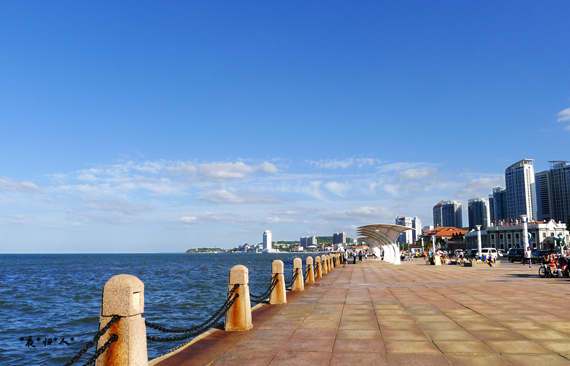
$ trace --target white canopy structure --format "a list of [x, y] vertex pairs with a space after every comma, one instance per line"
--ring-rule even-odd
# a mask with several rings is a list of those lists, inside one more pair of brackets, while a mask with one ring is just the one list
[[384, 261], [386, 261], [397, 265], [401, 264], [400, 257], [399, 245], [396, 244], [396, 240], [401, 233], [413, 229], [399, 225], [385, 224], [373, 224], [358, 227], [357, 230], [358, 240], [366, 241], [368, 243], [382, 246], [384, 253]]

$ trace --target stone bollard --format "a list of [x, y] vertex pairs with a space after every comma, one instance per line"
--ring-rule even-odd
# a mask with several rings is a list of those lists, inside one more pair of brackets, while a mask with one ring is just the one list
[[118, 340], [112, 343], [106, 351], [96, 359], [95, 366], [119, 365], [138, 366], [148, 365], [146, 330], [145, 320], [141, 315], [144, 311], [144, 284], [136, 276], [122, 274], [111, 277], [104, 286], [102, 298], [99, 329], [104, 328], [114, 315], [121, 316], [120, 320], [112, 325], [104, 335], [98, 340], [97, 349], [102, 347], [112, 334], [117, 334]]
[[225, 331], [243, 331], [251, 329], [253, 326], [252, 321], [250, 297], [249, 286], [248, 268], [242, 265], [237, 265], [230, 269], [228, 287], [228, 296], [234, 285], [239, 284], [234, 293], [239, 295], [231, 307], [227, 310], [225, 318]]
[[322, 278], [322, 265], [321, 258], [320, 256], [316, 256], [315, 259], [315, 270], [316, 268], [315, 278]]
[[322, 274], [324, 275], [328, 273], [328, 269], [326, 255], [322, 255], [321, 257], [322, 267]]
[[279, 260], [274, 260], [272, 263], [272, 279], [277, 275], [278, 282], [273, 290], [270, 295], [270, 304], [274, 305], [287, 303], [286, 296], [286, 284], [284, 276], [284, 266], [283, 261]]
[[328, 267], [328, 271], [331, 272], [334, 267], [333, 263], [332, 262], [332, 255], [327, 255]]
[[293, 263], [293, 277], [297, 272], [297, 277], [293, 283], [292, 286], [291, 290], [294, 291], [304, 291], [304, 275], [302, 267], [302, 262], [301, 258], [294, 258]]
[[313, 258], [309, 256], [309, 257], [306, 258], [306, 269], [308, 273], [307, 277], [305, 278], [305, 282], [308, 283], [314, 283], [315, 281], [314, 269]]

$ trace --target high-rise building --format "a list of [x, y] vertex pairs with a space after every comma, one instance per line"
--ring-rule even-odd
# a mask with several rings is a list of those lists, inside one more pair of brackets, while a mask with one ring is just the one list
[[518, 219], [522, 215], [526, 215], [531, 222], [536, 216], [536, 202], [535, 177], [533, 163], [533, 159], [525, 159], [513, 164], [506, 169], [505, 173], [507, 204], [507, 218], [512, 219]]
[[317, 240], [316, 236], [313, 236], [309, 237], [301, 237], [300, 240], [300, 245], [305, 249], [309, 249], [309, 247], [314, 245], [315, 247], [317, 244]]
[[272, 236], [271, 231], [267, 230], [265, 230], [263, 234], [263, 252], [271, 252], [273, 251], [272, 246]]
[[476, 198], [468, 200], [468, 211], [469, 229], [474, 230], [477, 225], [481, 225], [482, 229], [486, 229], [489, 223], [490, 211], [489, 204], [487, 200], [483, 198]]
[[337, 245], [342, 244], [346, 244], [346, 234], [343, 232], [335, 232], [333, 235], [333, 244]]
[[550, 161], [549, 179], [550, 191], [550, 204], [551, 218], [558, 221], [566, 222], [570, 221], [570, 161]]
[[550, 204], [552, 200], [550, 194], [551, 194], [549, 174], [548, 170], [535, 173], [536, 204], [537, 208], [537, 212], [536, 221], [549, 221], [552, 217], [552, 212]]
[[[399, 235], [396, 241], [396, 242], [401, 244], [408, 243], [410, 244], [413, 243], [412, 230], [407, 230]], [[395, 218], [395, 224], [407, 227], [412, 228], [412, 218], [403, 216], [399, 216]]]
[[412, 230], [412, 243], [416, 243], [421, 239], [419, 238], [422, 233], [421, 221], [416, 215], [412, 220], [412, 228], [415, 230]]
[[433, 226], [436, 227], [442, 227], [442, 209], [444, 202], [445, 201], [441, 201], [433, 207]]
[[462, 205], [458, 201], [449, 201], [443, 202], [441, 213], [441, 226], [446, 227], [453, 227], [461, 229], [463, 228], [462, 219]]
[[493, 193], [489, 195], [489, 212], [490, 210], [489, 222], [507, 219], [507, 210], [506, 189], [502, 187], [493, 187]]

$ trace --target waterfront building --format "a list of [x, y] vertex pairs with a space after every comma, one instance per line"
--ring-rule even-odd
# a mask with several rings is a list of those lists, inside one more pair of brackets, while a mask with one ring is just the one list
[[507, 219], [507, 207], [506, 192], [506, 188], [500, 187], [495, 187], [490, 195], [488, 200], [489, 202], [490, 219], [489, 217], [490, 222]]
[[305, 237], [301, 237], [300, 240], [300, 244], [305, 250], [309, 249], [313, 249], [309, 247], [315, 246], [316, 248], [317, 244], [317, 240], [316, 236], [310, 236]]
[[[406, 231], [401, 233], [398, 237], [396, 241], [399, 244], [409, 243], [407, 244], [413, 243], [412, 230], [408, 230]], [[399, 216], [398, 215], [395, 219], [395, 224], [398, 225], [407, 227], [412, 228], [412, 221], [411, 217]]]
[[481, 225], [484, 230], [489, 224], [490, 211], [489, 204], [487, 200], [483, 198], [475, 198], [468, 200], [468, 211], [469, 229], [473, 231], [476, 227], [476, 225]]
[[346, 244], [346, 233], [342, 232], [335, 232], [333, 235], [333, 244], [337, 245]]
[[536, 203], [537, 209], [537, 215], [536, 219], [539, 221], [547, 221], [552, 219], [552, 212], [550, 204], [552, 200], [550, 195], [551, 189], [550, 191], [549, 171], [547, 170], [535, 174]]
[[551, 218], [558, 221], [562, 221], [567, 223], [570, 222], [570, 162], [566, 161], [550, 161], [549, 179], [550, 187], [550, 202]]
[[412, 220], [412, 229], [413, 227], [412, 234], [412, 243], [416, 243], [420, 240], [419, 238], [422, 232], [421, 221], [416, 215]]
[[[432, 230], [424, 232], [420, 237], [424, 239], [424, 244], [432, 241], [432, 237], [436, 237], [437, 249], [441, 249], [453, 251], [456, 249], [465, 249], [465, 244], [464, 235], [469, 231], [453, 227], [437, 227]], [[429, 243], [426, 247], [430, 247]]]
[[449, 201], [443, 202], [441, 213], [441, 218], [442, 226], [446, 227], [450, 227], [463, 228], [462, 219], [462, 205], [458, 201], [452, 200], [454, 201]]
[[268, 253], [273, 252], [272, 243], [272, 235], [271, 231], [267, 230], [265, 230], [263, 234], [263, 252], [264, 252]]
[[433, 207], [433, 226], [435, 227], [439, 227], [443, 226], [442, 223], [442, 208], [444, 203], [443, 199]]
[[[484, 235], [488, 237], [488, 245], [497, 249], [501, 249], [506, 251], [512, 248], [523, 248], [523, 225], [521, 219], [514, 220], [511, 219], [507, 220], [503, 220], [487, 228]], [[567, 244], [570, 240], [569, 233], [565, 223], [549, 220], [551, 221], [531, 221], [527, 224], [529, 236], [529, 245], [534, 249], [550, 249], [555, 248], [556, 244], [554, 239], [558, 239], [560, 235], [565, 238]]]
[[533, 159], [525, 159], [513, 164], [506, 169], [505, 173], [507, 208], [507, 219], [517, 219], [522, 215], [526, 215], [530, 221], [536, 218], [536, 202], [535, 177], [533, 163]]

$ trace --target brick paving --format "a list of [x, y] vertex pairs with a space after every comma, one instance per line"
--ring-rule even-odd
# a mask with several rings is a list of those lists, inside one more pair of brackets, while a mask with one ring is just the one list
[[484, 264], [473, 268], [452, 265], [426, 266], [423, 261], [403, 262], [400, 267], [375, 260], [336, 268], [302, 292], [288, 292], [288, 304], [276, 306], [266, 305], [253, 312], [254, 329], [244, 332], [216, 331], [156, 365], [163, 366], [188, 365], [268, 365], [273, 366], [296, 365], [508, 365], [570, 365], [570, 310], [567, 305], [570, 298], [570, 279], [538, 278], [538, 266], [529, 267], [503, 261], [500, 267], [490, 268]]

